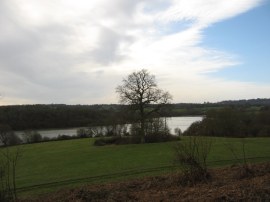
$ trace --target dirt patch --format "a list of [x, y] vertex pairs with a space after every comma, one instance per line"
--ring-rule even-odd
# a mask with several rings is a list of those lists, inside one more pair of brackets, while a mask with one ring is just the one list
[[233, 166], [225, 168], [212, 170], [210, 171], [211, 177], [208, 181], [200, 182], [192, 185], [182, 181], [185, 179], [183, 175], [178, 174], [155, 177], [148, 177], [141, 179], [118, 183], [113, 183], [98, 185], [90, 185], [68, 190], [64, 190], [36, 199], [20, 200], [23, 201], [37, 201], [41, 202], [64, 201], [78, 202], [93, 201], [270, 201], [270, 163], [250, 165], [247, 171], [245, 167]]

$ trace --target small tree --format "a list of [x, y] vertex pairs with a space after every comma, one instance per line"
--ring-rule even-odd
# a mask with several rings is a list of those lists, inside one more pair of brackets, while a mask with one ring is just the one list
[[104, 136], [104, 126], [96, 126], [91, 129], [92, 131], [93, 137], [100, 137]]
[[10, 126], [5, 124], [0, 124], [0, 141], [4, 146], [15, 145], [20, 144], [22, 141], [12, 130]]
[[9, 146], [21, 144], [22, 142], [21, 138], [16, 134], [13, 132], [11, 133], [10, 134], [8, 140], [8, 144]]
[[179, 137], [182, 135], [182, 132], [180, 128], [178, 127], [174, 129], [175, 134]]
[[42, 140], [42, 136], [36, 131], [28, 130], [30, 131], [25, 131], [23, 135], [24, 142], [29, 143], [34, 143], [41, 142]]
[[[117, 86], [116, 91], [119, 95], [121, 103], [130, 105], [134, 111], [138, 112], [140, 125], [140, 129], [141, 143], [145, 143], [145, 124], [147, 119], [156, 112], [159, 112], [163, 106], [169, 103], [172, 97], [169, 93], [158, 88], [156, 83], [155, 76], [150, 74], [147, 70], [143, 69], [136, 72], [131, 73], [125, 80], [124, 78], [121, 85]], [[148, 106], [151, 105], [151, 108]]]

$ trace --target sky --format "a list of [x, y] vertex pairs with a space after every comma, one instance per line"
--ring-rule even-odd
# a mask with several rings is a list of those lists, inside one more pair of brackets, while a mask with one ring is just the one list
[[118, 103], [118, 96], [115, 91], [116, 87], [121, 84], [123, 78], [135, 71], [146, 69], [155, 76], [159, 87], [171, 93], [173, 97], [173, 103], [188, 102], [192, 103], [213, 102], [225, 100], [231, 100], [261, 98], [270, 98], [270, 0], [239, 0], [235, 1], [221, 0], [154, 0], [150, 1], [138, 0], [134, 1], [120, 0], [109, 1], [104, 0], [0, 0], [0, 105], [33, 104], [113, 104]]

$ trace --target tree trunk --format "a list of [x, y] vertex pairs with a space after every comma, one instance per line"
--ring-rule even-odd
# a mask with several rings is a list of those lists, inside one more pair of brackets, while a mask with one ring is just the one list
[[139, 129], [141, 129], [140, 133], [142, 134], [140, 134], [141, 138], [141, 143], [145, 143], [145, 120], [144, 107], [142, 103], [142, 101], [141, 99], [140, 106], [140, 120], [141, 128]]
[[140, 139], [141, 137], [141, 142], [142, 144], [145, 143], [145, 122], [143, 118], [141, 121], [141, 129], [140, 134], [141, 132], [140, 137], [141, 135]]

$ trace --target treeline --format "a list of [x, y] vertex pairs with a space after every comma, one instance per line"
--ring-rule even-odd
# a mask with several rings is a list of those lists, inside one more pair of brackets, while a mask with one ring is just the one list
[[[10, 126], [14, 130], [30, 130], [58, 128], [81, 127], [105, 125], [129, 123], [136, 119], [136, 115], [127, 109], [127, 106], [119, 105], [67, 105], [51, 104], [49, 105], [27, 105], [5, 106], [0, 106], [0, 124], [5, 124]], [[270, 106], [270, 99], [255, 99], [253, 100], [225, 101], [217, 103], [210, 103], [196, 104], [184, 103], [172, 104], [161, 110], [158, 116], [169, 117], [176, 116], [199, 115], [205, 115], [209, 111], [230, 106], [243, 107], [248, 111], [257, 111], [266, 106]], [[147, 107], [151, 108], [151, 104]]]
[[230, 100], [219, 102], [216, 104], [221, 104], [226, 105], [230, 104], [231, 105], [253, 106], [255, 105], [259, 106], [263, 105], [264, 106], [270, 106], [270, 99], [261, 99], [257, 98], [259, 99], [252, 99], [244, 100], [246, 99], [240, 100]]
[[109, 123], [123, 123], [123, 120], [127, 120], [127, 113], [124, 113], [120, 105], [56, 105], [53, 104], [49, 105], [28, 105], [6, 106], [0, 106], [0, 123], [8, 125], [14, 130], [40, 129], [55, 128], [64, 128], [75, 127], [88, 126], [105, 125]]
[[197, 135], [204, 136], [233, 137], [270, 137], [270, 106], [263, 107], [257, 111], [253, 111], [247, 110], [243, 107], [231, 106], [233, 107], [227, 107], [215, 110], [208, 111], [205, 117], [202, 121], [193, 123], [189, 128], [189, 129], [185, 131], [184, 135], [188, 135], [195, 136]]
[[259, 99], [238, 100], [231, 100], [214, 103], [207, 102], [199, 104], [197, 103], [181, 103], [173, 104], [171, 108], [167, 113], [169, 113], [171, 117], [172, 116], [177, 116], [196, 115], [206, 115], [207, 112], [213, 110], [221, 109], [225, 107], [239, 107], [243, 108], [248, 111], [257, 111], [261, 109], [261, 107], [268, 106], [270, 106], [270, 99], [261, 99], [257, 98]]

